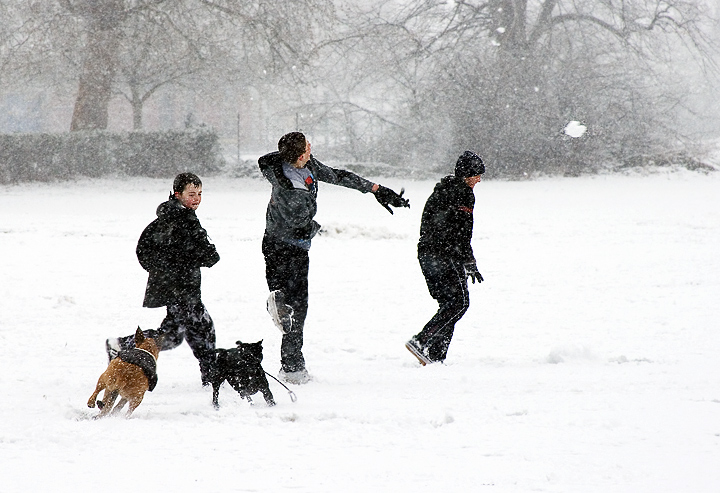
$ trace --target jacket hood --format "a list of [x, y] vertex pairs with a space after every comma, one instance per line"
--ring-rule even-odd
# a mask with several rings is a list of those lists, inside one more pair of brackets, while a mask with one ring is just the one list
[[452, 187], [456, 187], [462, 185], [467, 186], [463, 178], [453, 175], [449, 175], [442, 178], [438, 186], [444, 188]]
[[159, 218], [166, 217], [171, 217], [180, 213], [184, 211], [193, 211], [182, 206], [178, 199], [175, 198], [174, 195], [170, 195], [169, 199], [158, 206], [156, 210], [156, 214]]
[[274, 151], [263, 156], [258, 159], [259, 167], [263, 175], [274, 186], [278, 186], [290, 190], [294, 189], [294, 186], [290, 180], [284, 175], [283, 168], [283, 161], [278, 151]]

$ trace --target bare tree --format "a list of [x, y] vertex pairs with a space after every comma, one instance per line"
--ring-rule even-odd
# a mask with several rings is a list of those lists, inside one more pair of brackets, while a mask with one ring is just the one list
[[[498, 163], [500, 171], [517, 175], [552, 169], [576, 172], [597, 166], [600, 161], [626, 162], [638, 154], [651, 153], [668, 144], [673, 110], [680, 102], [681, 93], [667, 91], [661, 67], [668, 61], [673, 38], [689, 43], [701, 57], [707, 45], [700, 26], [705, 14], [696, 2], [630, 1], [618, 3], [597, 1], [580, 4], [551, 0], [530, 3], [525, 0], [498, 0], [480, 5], [463, 2], [457, 3], [458, 34], [464, 36], [485, 34], [494, 47], [478, 63], [460, 55], [445, 72], [447, 86], [456, 97], [472, 104], [473, 112], [454, 106], [451, 117], [456, 124], [459, 145], [467, 146], [478, 141]], [[559, 133], [567, 121], [583, 119], [592, 129], [585, 139], [578, 142]]]
[[[294, 75], [293, 68], [306, 63], [316, 30], [306, 18], [297, 16], [297, 12], [314, 11], [310, 19], [322, 19], [332, 7], [330, 0], [291, 0], [284, 2], [242, 2], [229, 0], [102, 0], [59, 0], [66, 11], [80, 19], [78, 26], [85, 42], [84, 54], [71, 130], [102, 129], [107, 127], [107, 108], [115, 87], [120, 83], [128, 88], [122, 92], [132, 106], [134, 127], [142, 127], [142, 105], [161, 87], [182, 82], [195, 75], [222, 72], [229, 74], [237, 71], [229, 67], [232, 55], [236, 55], [234, 62], [240, 66], [249, 57], [262, 58], [265, 71]], [[209, 63], [221, 57], [226, 63]]]
[[[38, 79], [47, 68], [52, 73], [57, 66], [57, 59], [51, 59], [52, 44], [48, 38], [47, 33], [52, 27], [52, 17], [45, 4], [1, 0], [0, 5], [0, 58], [0, 82], [11, 83], [20, 85]], [[48, 63], [42, 63], [46, 58]]]
[[[261, 99], [257, 125], [264, 128], [263, 135], [285, 132], [294, 125], [304, 125], [310, 122], [308, 118], [313, 111], [307, 111], [307, 104], [322, 93], [317, 81], [323, 77], [323, 47], [334, 31], [335, 20], [337, 16], [333, 0], [286, 0], [282, 2], [265, 2], [261, 1], [241, 2], [234, 0], [201, 0], [202, 4], [215, 16], [215, 22], [222, 26], [222, 32], [233, 37], [227, 43], [232, 47], [229, 54], [233, 59], [232, 63], [223, 63], [218, 73], [233, 83], [239, 80], [245, 81], [245, 92], [259, 94]], [[227, 54], [220, 59], [227, 59]]]
[[[297, 97], [294, 108], [300, 116], [299, 121], [305, 129], [322, 137], [324, 151], [336, 158], [358, 161], [381, 161], [397, 163], [404, 150], [409, 151], [404, 160], [415, 158], [422, 154], [421, 146], [415, 145], [425, 140], [424, 132], [430, 125], [417, 126], [415, 119], [422, 111], [424, 104], [422, 90], [428, 72], [425, 66], [429, 61], [423, 48], [425, 28], [434, 28], [426, 5], [399, 5], [387, 3], [377, 6], [346, 2], [335, 16], [332, 28], [316, 46], [314, 64], [316, 68], [314, 77], [305, 78], [305, 93]], [[406, 26], [401, 19], [412, 19]]]
[[179, 85], [190, 81], [193, 76], [209, 71], [213, 55], [215, 38], [200, 27], [203, 19], [181, 2], [169, 2], [138, 12], [124, 23], [121, 47], [118, 57], [118, 69], [115, 77], [116, 89], [131, 104], [133, 117], [133, 130], [141, 130], [143, 126], [143, 106], [159, 89], [171, 85]]
[[[521, 176], [543, 170], [571, 168], [571, 173], [594, 166], [603, 161], [625, 161], [666, 144], [673, 127], [673, 113], [682, 103], [682, 93], [668, 85], [667, 66], [679, 44], [695, 54], [698, 60], [708, 61], [711, 48], [702, 28], [708, 16], [699, 2], [680, 0], [642, 0], [573, 2], [569, 0], [460, 0], [453, 2], [420, 0], [404, 4], [383, 3], [362, 18], [371, 37], [365, 39], [381, 67], [388, 63], [404, 75], [386, 78], [387, 88], [404, 95], [405, 105], [395, 108], [390, 118], [399, 123], [392, 138], [398, 142], [398, 159], [422, 148], [426, 156], [434, 148], [452, 154], [463, 148], [474, 148], [492, 159], [496, 173]], [[584, 120], [591, 129], [583, 139], [573, 140], [560, 132], [570, 119]], [[379, 69], [383, 76], [391, 74], [393, 68]]]
[[[13, 20], [17, 20], [9, 7], [4, 0], [0, 4], [0, 16], [4, 21], [0, 25], [0, 77], [7, 72], [9, 64], [12, 59], [12, 53], [15, 48], [16, 50], [16, 43], [13, 38], [13, 33], [16, 28], [13, 24]], [[0, 84], [2, 83], [2, 79], [0, 79]]]
[[124, 0], [61, 0], [62, 6], [71, 14], [81, 19], [82, 32], [76, 34], [85, 36], [85, 47], [76, 100], [71, 125], [71, 131], [84, 130], [103, 129], [107, 127], [108, 117], [108, 107], [112, 94], [113, 81], [117, 66], [118, 49], [122, 33], [121, 26], [129, 14]]

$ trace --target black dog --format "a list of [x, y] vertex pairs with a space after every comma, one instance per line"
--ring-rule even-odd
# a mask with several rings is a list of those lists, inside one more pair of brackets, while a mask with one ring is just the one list
[[252, 404], [251, 395], [261, 392], [268, 406], [274, 406], [275, 402], [269, 386], [266, 374], [261, 365], [262, 357], [262, 340], [256, 343], [244, 343], [237, 341], [237, 348], [229, 349], [216, 349], [216, 362], [212, 371], [210, 382], [213, 388], [213, 404], [215, 408], [219, 408], [218, 400], [220, 387], [225, 380], [239, 393], [241, 397], [246, 399]]

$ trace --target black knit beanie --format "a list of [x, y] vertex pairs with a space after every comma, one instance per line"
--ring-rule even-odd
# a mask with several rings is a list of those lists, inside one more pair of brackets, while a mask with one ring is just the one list
[[455, 176], [462, 178], [466, 178], [480, 175], [485, 172], [485, 167], [482, 158], [473, 152], [468, 150], [463, 153], [458, 159], [455, 166]]

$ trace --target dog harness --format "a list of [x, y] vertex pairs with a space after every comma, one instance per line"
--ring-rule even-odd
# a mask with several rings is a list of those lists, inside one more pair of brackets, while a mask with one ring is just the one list
[[123, 361], [140, 367], [147, 378], [149, 383], [148, 391], [153, 391], [157, 383], [158, 379], [156, 371], [157, 364], [154, 356], [146, 350], [138, 348], [135, 348], [130, 350], [122, 350], [118, 353], [118, 357]]

